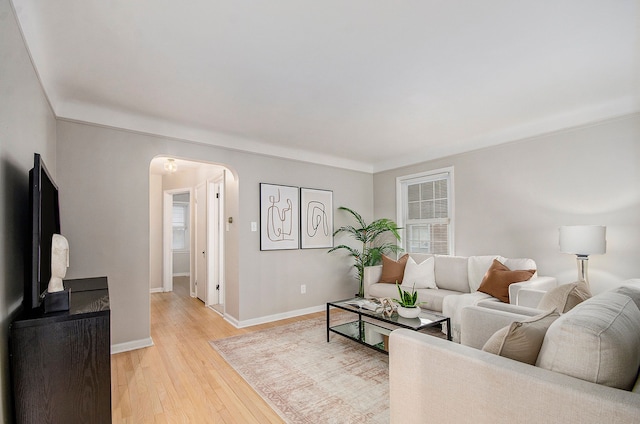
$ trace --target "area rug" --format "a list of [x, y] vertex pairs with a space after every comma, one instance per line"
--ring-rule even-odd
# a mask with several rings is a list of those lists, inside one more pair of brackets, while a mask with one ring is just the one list
[[389, 423], [388, 356], [331, 332], [330, 343], [326, 342], [326, 319], [314, 318], [261, 331], [209, 342], [225, 359], [287, 423]]

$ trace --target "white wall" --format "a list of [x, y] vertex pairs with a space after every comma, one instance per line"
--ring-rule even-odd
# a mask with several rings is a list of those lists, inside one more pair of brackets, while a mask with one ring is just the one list
[[598, 292], [625, 279], [640, 277], [640, 114], [620, 119], [453, 156], [399, 169], [378, 173], [374, 177], [374, 208], [376, 217], [396, 217], [395, 198], [395, 177], [451, 166], [455, 166], [455, 247], [458, 255], [499, 254], [506, 256], [535, 258], [540, 274], [555, 276], [563, 283], [574, 281], [578, 275], [574, 256], [560, 253], [558, 243], [558, 227], [565, 225], [598, 224], [607, 226], [607, 254], [590, 257], [589, 275], [594, 291]]
[[9, 367], [7, 346], [9, 322], [14, 318], [23, 296], [24, 266], [28, 228], [28, 170], [33, 167], [33, 153], [37, 152], [41, 154], [49, 170], [56, 180], [55, 119], [42, 90], [30, 60], [8, 0], [0, 0], [0, 278], [0, 389], [2, 393], [0, 404], [0, 422], [11, 422]]
[[149, 209], [150, 213], [149, 222], [149, 289], [163, 289], [163, 235], [162, 231], [152, 231], [153, 228], [162, 228], [163, 224], [163, 201], [162, 176], [158, 174], [149, 174]]
[[[241, 324], [280, 314], [321, 306], [328, 300], [350, 296], [357, 290], [357, 283], [349, 274], [350, 264], [344, 255], [325, 253], [328, 249], [260, 252], [259, 247], [259, 233], [250, 231], [250, 221], [259, 222], [259, 183], [264, 182], [334, 190], [334, 206], [346, 205], [360, 211], [368, 218], [372, 217], [373, 180], [370, 174], [228, 150], [192, 143], [89, 125], [60, 121], [58, 125], [58, 163], [62, 224], [69, 229], [68, 237], [72, 256], [69, 278], [97, 275], [109, 276], [112, 313], [112, 343], [117, 344], [147, 339], [149, 335], [150, 240], [149, 187], [149, 163], [153, 157], [160, 154], [227, 165], [237, 176], [228, 183], [225, 192], [227, 218], [232, 215], [234, 222], [225, 236], [226, 254], [226, 313]], [[337, 215], [335, 221], [335, 227], [346, 224], [344, 215]], [[300, 295], [300, 284], [307, 284], [307, 294]]]
[[189, 251], [175, 251], [172, 253], [173, 261], [173, 276], [186, 276], [190, 275], [190, 258], [191, 256]]

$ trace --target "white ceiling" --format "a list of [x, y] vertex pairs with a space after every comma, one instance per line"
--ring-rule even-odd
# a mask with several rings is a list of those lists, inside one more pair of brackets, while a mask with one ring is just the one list
[[547, 0], [531, 1], [495, 0], [406, 0], [190, 0], [185, 2], [149, 0], [13, 0], [13, 5], [42, 84], [57, 117], [169, 136], [238, 149], [362, 170], [377, 171], [640, 111], [640, 0]]
[[165, 169], [165, 164], [169, 161], [173, 161], [177, 167], [175, 172], [182, 172], [186, 171], [193, 172], [202, 167], [212, 168], [210, 167], [221, 168], [220, 166], [208, 163], [189, 160], [185, 160], [171, 156], [160, 156], [153, 158], [150, 164], [150, 174], [159, 175], [168, 175], [172, 173]]

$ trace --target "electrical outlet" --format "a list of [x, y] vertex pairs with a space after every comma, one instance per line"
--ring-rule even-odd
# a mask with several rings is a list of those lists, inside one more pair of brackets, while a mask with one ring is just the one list
[[257, 232], [257, 222], [251, 222], [251, 231], [253, 232]]
[[305, 286], [304, 284], [300, 286], [300, 290], [301, 294], [306, 294], [306, 284]]

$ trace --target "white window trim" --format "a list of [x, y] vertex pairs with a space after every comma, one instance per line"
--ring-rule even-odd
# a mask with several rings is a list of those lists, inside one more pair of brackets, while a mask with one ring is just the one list
[[396, 178], [396, 221], [399, 227], [403, 228], [400, 232], [402, 240], [402, 246], [406, 251], [406, 242], [404, 226], [404, 216], [403, 212], [405, 199], [403, 197], [403, 184], [409, 183], [413, 180], [418, 180], [422, 181], [431, 177], [436, 179], [443, 174], [448, 174], [450, 182], [448, 197], [450, 215], [450, 219], [449, 227], [450, 231], [449, 238], [449, 255], [455, 255], [455, 200], [454, 192], [455, 188], [454, 177], [454, 166], [434, 170], [402, 176]]

